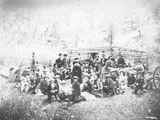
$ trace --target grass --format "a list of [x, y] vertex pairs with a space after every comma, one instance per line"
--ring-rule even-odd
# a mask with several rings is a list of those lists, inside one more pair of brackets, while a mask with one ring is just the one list
[[[130, 92], [126, 94], [102, 99], [98, 99], [91, 101], [87, 101], [78, 103], [74, 105], [69, 108], [73, 114], [79, 120], [142, 120], [147, 116], [154, 116], [160, 119], [160, 90], [156, 90], [156, 91], [147, 92], [142, 96], [138, 96], [134, 95]], [[0, 100], [0, 120], [54, 120], [54, 116], [55, 110], [59, 107], [60, 103], [53, 102], [52, 104], [46, 105], [43, 104], [44, 96], [40, 97], [41, 96], [35, 96], [24, 94], [23, 95], [18, 93], [12, 89], [8, 88], [7, 89], [8, 83], [4, 83], [4, 87], [1, 89], [0, 93], [3, 93], [3, 94], [0, 94], [0, 96], [3, 96], [4, 92], [9, 93], [8, 96], [2, 97]]]
[[[95, 101], [87, 101], [78, 103], [74, 105], [69, 108], [76, 117], [79, 120], [145, 120], [146, 115], [147, 116], [153, 116], [159, 118], [160, 118], [160, 91], [153, 91], [149, 93], [147, 93], [141, 97], [131, 94], [116, 96], [108, 98], [93, 100]], [[25, 95], [14, 94], [14, 96], [10, 97], [12, 96], [6, 97], [1, 99], [0, 106], [0, 120], [54, 120], [54, 114], [56, 109], [59, 105], [59, 102], [58, 104], [54, 102], [51, 104], [46, 105], [46, 106], [42, 104], [42, 99], [36, 96], [27, 95], [23, 94]], [[46, 109], [41, 109], [44, 108]]]
[[18, 89], [13, 88], [13, 87], [12, 83], [10, 83], [5, 79], [1, 79], [0, 84], [0, 120], [53, 120], [54, 114], [49, 114], [49, 112], [42, 109], [44, 108], [42, 107], [46, 106], [42, 104], [43, 98], [31, 95], [24, 94], [20, 94], [17, 90]]
[[9, 98], [5, 98], [1, 99], [0, 112], [0, 120], [48, 120], [50, 116], [49, 116], [45, 113], [46, 112], [42, 110], [40, 105], [36, 104], [32, 101], [31, 102], [31, 98], [23, 96], [16, 96]]
[[73, 106], [72, 105], [72, 109], [75, 113], [77, 115], [83, 120], [146, 120], [146, 117], [156, 117], [157, 119], [158, 120], [160, 119], [160, 91], [153, 91], [151, 92], [145, 93], [145, 94], [141, 96], [137, 96], [131, 93], [129, 94], [116, 96], [108, 98], [101, 99], [93, 101], [88, 102], [88, 101], [77, 104]]
[[160, 120], [160, 90], [154, 90], [156, 91], [152, 91], [149, 95], [148, 100], [147, 98], [149, 109], [150, 107], [150, 113], [148, 113], [152, 116], [155, 116]]

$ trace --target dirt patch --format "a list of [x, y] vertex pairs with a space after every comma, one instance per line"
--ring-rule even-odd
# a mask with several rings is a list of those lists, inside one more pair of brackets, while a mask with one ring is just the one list
[[145, 103], [144, 100], [147, 95], [142, 96], [144, 97], [139, 97], [134, 95], [130, 92], [125, 93], [127, 94], [121, 95], [120, 95], [108, 98], [98, 99], [92, 101], [88, 101], [77, 104], [76, 103], [73, 107], [72, 105], [72, 109], [75, 113], [77, 115], [83, 120], [143, 120], [148, 114], [148, 110], [149, 108], [146, 101]]

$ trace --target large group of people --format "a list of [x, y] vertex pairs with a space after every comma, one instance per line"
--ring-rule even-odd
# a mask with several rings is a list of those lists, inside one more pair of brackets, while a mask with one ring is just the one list
[[[43, 65], [38, 62], [35, 57], [35, 53], [32, 54], [32, 61], [30, 66], [24, 68], [20, 67], [19, 69], [15, 71], [11, 67], [10, 72], [16, 73], [14, 80], [19, 87], [21, 92], [26, 92], [34, 94], [40, 92], [48, 96], [48, 100], [51, 101], [52, 97], [54, 96], [56, 100], [64, 100], [79, 101], [81, 98], [81, 92], [85, 91], [97, 96], [105, 96], [105, 95], [109, 96], [117, 94], [124, 93], [126, 88], [129, 86], [135, 85], [135, 92], [136, 94], [139, 90], [143, 90], [144, 78], [144, 68], [143, 64], [139, 61], [137, 65], [134, 69], [137, 73], [132, 73], [124, 71], [125, 68], [130, 68], [131, 66], [130, 64], [126, 63], [125, 59], [120, 53], [117, 58], [111, 56], [107, 57], [103, 53], [101, 57], [98, 54], [94, 56], [90, 55], [87, 59], [82, 59], [77, 57], [73, 58], [70, 57], [66, 54], [59, 53], [58, 57], [55, 61], [48, 64]], [[66, 87], [70, 87], [72, 89], [66, 93], [66, 91], [61, 88], [66, 85], [63, 84], [67, 84]]]

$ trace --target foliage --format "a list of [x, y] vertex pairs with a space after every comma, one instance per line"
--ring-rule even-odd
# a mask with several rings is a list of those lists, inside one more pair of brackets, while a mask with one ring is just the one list
[[1, 99], [0, 112], [0, 120], [48, 120], [49, 118], [49, 117], [42, 109], [41, 111], [40, 105], [36, 104], [32, 101], [31, 102], [31, 98], [23, 96], [15, 96], [13, 97], [5, 99], [7, 98], [5, 98]]

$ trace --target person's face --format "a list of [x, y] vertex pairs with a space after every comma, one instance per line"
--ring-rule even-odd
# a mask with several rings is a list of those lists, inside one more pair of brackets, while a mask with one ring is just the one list
[[75, 63], [75, 66], [79, 66], [79, 63]]
[[67, 57], [67, 55], [64, 55], [65, 60]]
[[120, 53], [119, 57], [123, 57]]
[[63, 59], [63, 56], [61, 54], [60, 59]]
[[32, 54], [33, 58], [35, 55], [34, 51]]
[[87, 69], [85, 67], [84, 72], [87, 72]]
[[63, 57], [61, 56], [63, 55], [59, 55], [59, 58]]
[[74, 82], [78, 82], [78, 79], [76, 78], [75, 77]]
[[88, 77], [85, 77], [84, 80], [84, 82], [88, 82], [89, 81]]
[[28, 79], [31, 77], [28, 75], [25, 77]]
[[91, 69], [91, 73], [95, 72], [93, 71], [95, 70]]
[[55, 79], [58, 80], [60, 79], [60, 76], [58, 75], [57, 74]]
[[90, 66], [88, 65], [90, 64], [86, 63], [86, 67]]
[[99, 56], [96, 57], [98, 61], [99, 57]]
[[45, 71], [42, 73], [45, 75], [48, 73]]
[[107, 67], [108, 69], [109, 64], [107, 61], [105, 64], [106, 69]]

